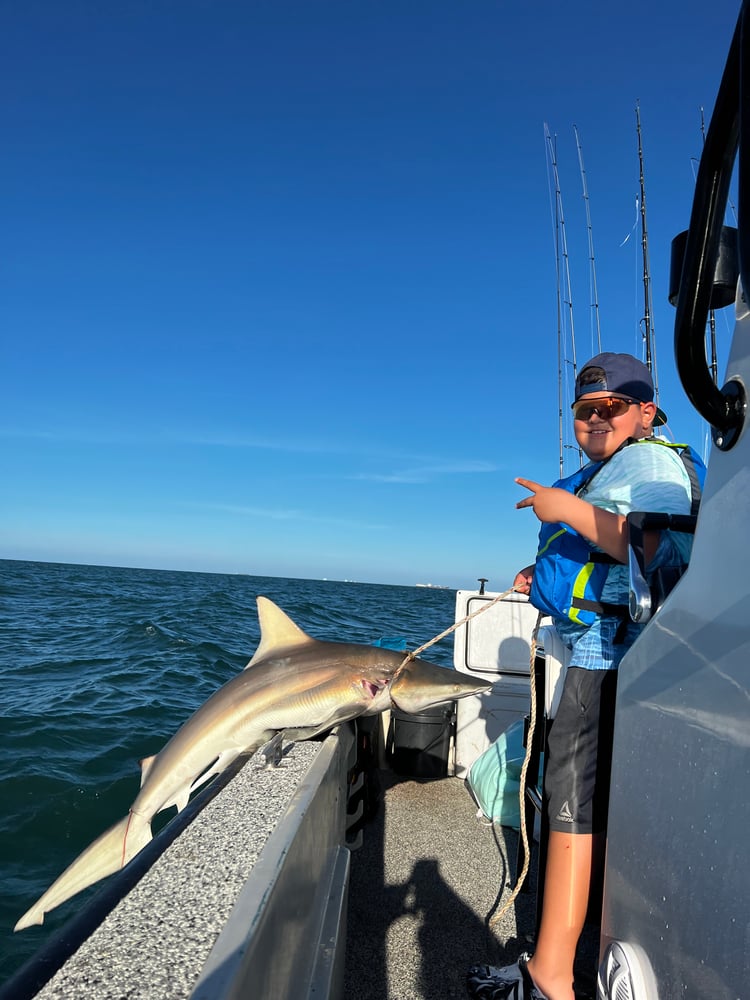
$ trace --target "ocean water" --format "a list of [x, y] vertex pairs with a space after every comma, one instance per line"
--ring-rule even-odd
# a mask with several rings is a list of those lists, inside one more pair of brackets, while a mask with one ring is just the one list
[[[0, 732], [3, 744], [0, 767], [0, 985], [99, 888], [93, 887], [46, 916], [44, 925], [13, 934], [15, 922], [65, 868], [98, 835], [127, 812], [139, 789], [139, 759], [157, 752], [185, 720], [221, 685], [244, 667], [260, 640], [255, 600], [260, 593], [277, 602], [306, 632], [319, 639], [369, 643], [400, 636], [412, 650], [453, 624], [455, 592], [437, 589], [281, 578], [145, 570], [0, 560]], [[431, 648], [424, 658], [451, 666], [454, 645], [450, 636]]]

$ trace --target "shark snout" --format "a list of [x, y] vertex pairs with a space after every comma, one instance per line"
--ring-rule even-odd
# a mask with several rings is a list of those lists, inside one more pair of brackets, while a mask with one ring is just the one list
[[390, 695], [391, 703], [403, 711], [414, 714], [435, 705], [463, 698], [489, 690], [492, 685], [487, 681], [421, 660], [414, 659], [397, 672], [390, 686]]

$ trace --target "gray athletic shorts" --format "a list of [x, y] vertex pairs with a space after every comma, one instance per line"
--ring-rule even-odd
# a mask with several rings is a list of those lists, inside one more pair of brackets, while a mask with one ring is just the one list
[[581, 834], [598, 833], [606, 830], [609, 794], [617, 676], [617, 670], [603, 670], [569, 667], [566, 673], [561, 701], [549, 732], [546, 751], [545, 783], [550, 829], [554, 831]]

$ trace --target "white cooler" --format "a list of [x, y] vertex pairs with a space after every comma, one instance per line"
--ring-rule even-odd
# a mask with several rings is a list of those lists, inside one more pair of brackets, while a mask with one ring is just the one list
[[[530, 700], [530, 662], [532, 634], [539, 614], [524, 595], [512, 594], [457, 629], [454, 635], [454, 665], [457, 670], [491, 680], [493, 684], [491, 691], [458, 700], [455, 745], [455, 776], [465, 778], [472, 764], [511, 724], [528, 713]], [[498, 593], [458, 590], [456, 597], [455, 622], [497, 598]]]

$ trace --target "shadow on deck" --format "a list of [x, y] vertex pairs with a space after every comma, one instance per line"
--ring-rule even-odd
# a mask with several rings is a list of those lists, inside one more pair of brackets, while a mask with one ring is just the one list
[[[378, 772], [384, 789], [377, 814], [364, 828], [364, 845], [352, 855], [345, 988], [346, 1000], [432, 1000], [465, 996], [465, 978], [468, 967], [477, 962], [504, 964], [515, 961], [520, 952], [529, 948], [533, 940], [535, 902], [534, 891], [522, 893], [492, 931], [488, 923], [508, 896], [515, 878], [515, 863], [518, 835], [514, 830], [497, 826], [478, 816], [476, 806], [462, 779], [451, 778], [433, 781], [400, 780], [390, 772]], [[530, 878], [533, 889], [536, 877], [533, 857]]]

